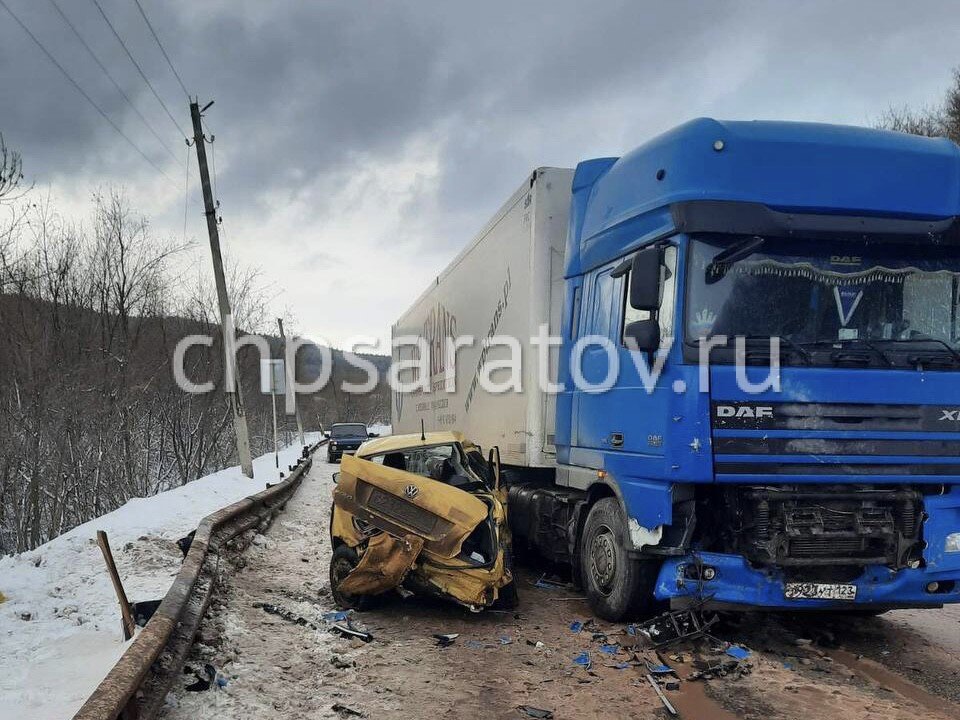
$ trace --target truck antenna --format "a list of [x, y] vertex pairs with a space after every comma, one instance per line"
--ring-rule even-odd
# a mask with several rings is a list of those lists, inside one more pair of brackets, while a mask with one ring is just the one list
[[425, 434], [424, 421], [421, 417], [421, 441], [425, 443]]

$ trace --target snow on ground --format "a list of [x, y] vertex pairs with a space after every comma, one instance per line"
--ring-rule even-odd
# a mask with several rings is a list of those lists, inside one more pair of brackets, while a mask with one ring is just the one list
[[[7, 599], [0, 603], [0, 718], [28, 718], [32, 720], [60, 720], [72, 716], [130, 644], [122, 641], [119, 607], [96, 539], [96, 530], [106, 531], [130, 602], [163, 598], [179, 570], [183, 555], [174, 542], [196, 527], [204, 516], [265, 488], [265, 483], [278, 481], [272, 452], [254, 460], [255, 479], [244, 478], [238, 467], [229, 468], [152, 497], [132, 499], [115, 511], [77, 527], [30, 552], [0, 558], [0, 591]], [[302, 448], [293, 446], [280, 451], [279, 464], [282, 471], [294, 463]], [[307, 443], [317, 442], [319, 434], [308, 434]]]
[[368, 426], [368, 431], [382, 437], [392, 434], [392, 428], [390, 424], [376, 423]]

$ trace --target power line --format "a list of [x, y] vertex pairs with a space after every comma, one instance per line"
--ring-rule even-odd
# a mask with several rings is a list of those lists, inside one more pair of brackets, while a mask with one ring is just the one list
[[189, 94], [182, 79], [177, 71], [146, 14], [139, 0], [133, 0], [162, 53], [167, 63], [177, 80], [185, 95], [189, 98]]
[[158, 133], [135, 105], [130, 98], [84, 38], [59, 5], [56, 0], [49, 0], [56, 11], [108, 79], [157, 140], [164, 148], [175, 162], [180, 162], [168, 144], [162, 139]]
[[29, 29], [23, 22], [10, 8], [4, 0], [0, 0], [0, 5], [14, 20], [42, 51], [61, 73], [87, 101], [136, 152], [158, 172], [176, 186], [176, 184], [169, 175], [151, 160], [120, 128], [63, 67], [43, 44]]
[[123, 49], [128, 57], [134, 65], [141, 77], [144, 81], [168, 116], [177, 128], [183, 138], [188, 137], [179, 124], [145, 74], [143, 70], [132, 54], [120, 35], [104, 11], [98, 0], [91, 0]]

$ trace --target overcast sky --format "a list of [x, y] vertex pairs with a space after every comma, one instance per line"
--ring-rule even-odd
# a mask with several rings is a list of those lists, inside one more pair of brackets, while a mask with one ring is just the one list
[[[191, 94], [217, 101], [206, 117], [214, 142], [227, 258], [262, 270], [264, 280], [278, 290], [273, 310], [293, 314], [297, 332], [339, 344], [358, 332], [389, 339], [389, 326], [536, 166], [572, 166], [582, 159], [622, 154], [659, 132], [693, 117], [784, 119], [870, 124], [891, 104], [919, 106], [939, 101], [960, 58], [960, 16], [953, 2], [623, 2], [552, 0], [548, 2], [363, 2], [280, 2], [276, 0], [140, 0]], [[190, 173], [187, 236], [199, 241], [187, 265], [210, 266], [194, 157], [89, 0], [55, 0], [175, 155], [173, 160], [90, 58], [47, 0], [5, 0], [100, 106], [171, 179], [161, 176], [97, 114], [14, 22], [0, 8], [0, 129], [9, 145], [22, 152], [27, 179], [51, 191], [63, 213], [80, 218], [88, 214], [90, 194], [99, 187], [121, 185], [161, 236], [183, 237], [185, 161]], [[189, 130], [188, 102], [131, 0], [98, 0], [181, 127]]]

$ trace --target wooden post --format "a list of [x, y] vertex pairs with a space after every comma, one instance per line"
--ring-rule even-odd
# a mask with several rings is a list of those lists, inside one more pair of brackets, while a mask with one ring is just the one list
[[136, 626], [132, 615], [131, 608], [126, 595], [113, 558], [106, 532], [97, 530], [97, 541], [102, 553], [120, 605], [124, 640], [128, 640], [133, 636]]

